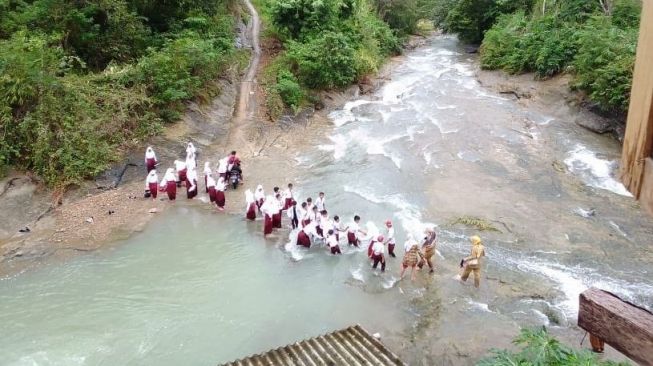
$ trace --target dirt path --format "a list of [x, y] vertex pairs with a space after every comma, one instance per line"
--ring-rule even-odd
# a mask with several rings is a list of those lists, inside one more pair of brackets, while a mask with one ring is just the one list
[[261, 58], [260, 37], [261, 24], [258, 12], [252, 4], [250, 0], [242, 0], [251, 16], [251, 21], [248, 25], [249, 37], [252, 43], [252, 53], [249, 65], [246, 71], [244, 79], [241, 82], [237, 103], [234, 109], [234, 113], [232, 123], [225, 140], [226, 146], [238, 146], [241, 150], [245, 147], [248, 153], [243, 155], [251, 156], [252, 154], [250, 143], [247, 139], [247, 131], [255, 119], [257, 109], [256, 96], [256, 92], [257, 82], [256, 77]]

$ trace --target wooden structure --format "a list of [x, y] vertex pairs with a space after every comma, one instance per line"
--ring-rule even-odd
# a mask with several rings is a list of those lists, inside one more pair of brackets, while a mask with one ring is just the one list
[[630, 102], [621, 163], [621, 180], [629, 191], [638, 199], [649, 213], [653, 214], [653, 159], [651, 159], [653, 151], [653, 6], [652, 0], [644, 0], [641, 17], [640, 30], [635, 67], [631, 92]]
[[603, 341], [638, 363], [647, 366], [653, 366], [653, 313], [622, 300], [613, 294], [596, 288], [591, 288], [580, 294], [579, 304], [578, 325], [592, 335], [594, 339], [592, 346], [596, 346], [597, 340]]
[[360, 326], [356, 325], [351, 327], [275, 349], [262, 353], [224, 364], [221, 366], [256, 366], [263, 365], [286, 366], [303, 366], [307, 365], [316, 366], [360, 366], [364, 365], [385, 366], [407, 366], [395, 354], [390, 351], [379, 341], [373, 337]]

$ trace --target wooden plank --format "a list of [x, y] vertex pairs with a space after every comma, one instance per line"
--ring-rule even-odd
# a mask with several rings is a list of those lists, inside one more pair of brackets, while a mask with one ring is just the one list
[[613, 294], [599, 289], [592, 288], [580, 294], [579, 305], [578, 326], [599, 338], [641, 365], [653, 366], [653, 313], [624, 301]]
[[640, 200], [642, 206], [649, 214], [653, 216], [653, 159], [649, 157], [645, 159], [644, 170], [641, 189]]
[[653, 59], [653, 1], [645, 0], [643, 3], [637, 51], [626, 130], [624, 139], [621, 163], [621, 180], [629, 191], [639, 200], [641, 194], [644, 169], [644, 159], [651, 156], [653, 145], [653, 67], [650, 66]]

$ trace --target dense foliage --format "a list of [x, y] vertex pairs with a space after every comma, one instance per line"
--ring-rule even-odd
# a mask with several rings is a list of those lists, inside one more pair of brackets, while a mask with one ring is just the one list
[[183, 102], [207, 90], [208, 84], [234, 60], [233, 20], [228, 1], [191, 0], [164, 2], [136, 0], [102, 0], [90, 2], [59, 0], [0, 0], [0, 164], [0, 169], [12, 166], [33, 170], [51, 185], [67, 185], [98, 173], [117, 157], [121, 149], [159, 130], [163, 122], [176, 119], [183, 107]]
[[607, 366], [628, 365], [627, 363], [619, 364], [608, 361], [599, 361], [596, 356], [585, 350], [580, 351], [567, 347], [548, 334], [545, 328], [530, 330], [524, 329], [518, 337], [512, 342], [519, 346], [522, 349], [516, 352], [505, 350], [493, 350], [494, 355], [479, 362], [479, 366], [511, 366], [515, 365], [534, 366]]
[[267, 94], [267, 109], [272, 118], [278, 117], [286, 106], [296, 110], [310, 95], [311, 90], [342, 88], [377, 70], [386, 57], [400, 52], [401, 38], [417, 30], [417, 22], [427, 14], [429, 0], [260, 0], [256, 3], [262, 10], [267, 24], [269, 37], [275, 38], [283, 44], [283, 50], [268, 68], [264, 82]]
[[459, 34], [462, 40], [472, 42], [482, 42], [481, 53], [481, 66], [488, 69], [502, 69], [512, 73], [533, 72], [540, 78], [547, 78], [562, 72], [572, 72], [575, 76], [573, 87], [585, 92], [590, 100], [605, 111], [622, 114], [627, 110], [633, 70], [641, 4], [641, 0], [539, 0], [535, 2], [531, 0], [510, 1], [506, 0], [440, 0], [434, 9], [433, 18], [444, 30]]

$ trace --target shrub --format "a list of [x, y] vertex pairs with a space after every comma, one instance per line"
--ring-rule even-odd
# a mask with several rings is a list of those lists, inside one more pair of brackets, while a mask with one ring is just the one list
[[282, 70], [277, 77], [277, 82], [275, 86], [276, 91], [279, 95], [285, 105], [290, 107], [294, 110], [298, 109], [304, 97], [304, 93], [300, 86], [296, 77], [288, 70]]
[[315, 33], [315, 31], [327, 29], [338, 17], [341, 10], [340, 3], [334, 0], [275, 0], [272, 4], [270, 11], [273, 24], [276, 28], [283, 32], [293, 39], [299, 38], [301, 34]]
[[342, 33], [327, 32], [304, 43], [292, 42], [287, 55], [296, 69], [299, 78], [303, 84], [310, 88], [325, 88], [344, 87], [355, 81], [357, 74], [355, 49], [349, 44], [349, 40]]
[[576, 76], [574, 86], [587, 92], [590, 99], [598, 104], [604, 110], [625, 113], [628, 107], [633, 74], [638, 33], [637, 28], [620, 29], [611, 25], [608, 19], [602, 18], [588, 23], [580, 33], [579, 43], [580, 47], [573, 63]]
[[629, 365], [626, 363], [616, 363], [609, 361], [602, 361], [597, 359], [595, 355], [586, 350], [576, 350], [568, 347], [562, 344], [557, 340], [549, 335], [544, 327], [532, 330], [523, 329], [518, 337], [512, 342], [521, 347], [521, 350], [514, 352], [506, 350], [492, 350], [493, 355], [480, 361], [478, 366], [530, 365], [569, 366], [606, 366]]

